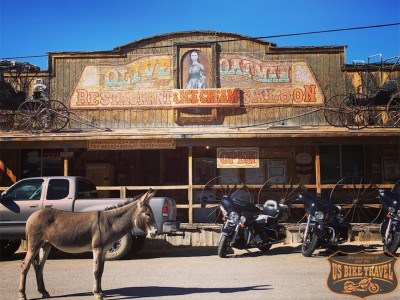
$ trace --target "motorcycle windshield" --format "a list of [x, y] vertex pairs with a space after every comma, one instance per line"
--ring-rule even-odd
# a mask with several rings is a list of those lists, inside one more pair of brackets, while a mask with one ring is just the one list
[[254, 204], [254, 199], [252, 195], [250, 193], [243, 190], [236, 190], [231, 194], [231, 198], [238, 201], [247, 202], [253, 204]]
[[260, 213], [260, 210], [254, 204], [254, 199], [252, 195], [248, 192], [241, 190], [237, 190], [234, 192], [229, 196], [224, 196], [222, 200], [221, 199], [221, 203], [228, 212], [234, 211], [240, 214], [247, 215], [252, 215], [256, 213]]
[[379, 202], [382, 203], [386, 210], [390, 207], [394, 208], [395, 210], [399, 210], [400, 208], [400, 203], [399, 199], [394, 192], [387, 191], [380, 189], [379, 192]]
[[338, 209], [328, 197], [322, 196], [321, 197], [316, 195], [317, 194], [300, 194], [298, 198], [300, 202], [302, 202], [304, 206], [305, 211], [310, 214], [312, 215], [317, 211], [321, 211], [325, 213], [327, 213], [333, 210], [333, 211], [337, 211]]

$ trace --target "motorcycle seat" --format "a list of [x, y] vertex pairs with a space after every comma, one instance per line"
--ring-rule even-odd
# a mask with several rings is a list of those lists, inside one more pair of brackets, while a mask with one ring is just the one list
[[263, 213], [273, 218], [275, 218], [278, 216], [279, 212], [279, 206], [277, 201], [273, 200], [268, 200], [264, 203], [263, 208]]

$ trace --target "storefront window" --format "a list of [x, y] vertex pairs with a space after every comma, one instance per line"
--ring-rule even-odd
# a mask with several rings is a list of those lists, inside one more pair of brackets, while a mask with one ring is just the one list
[[341, 164], [342, 174], [342, 178], [352, 177], [361, 178], [364, 176], [364, 164], [363, 145], [341, 145], [341, 156], [342, 160]]
[[320, 146], [321, 176], [321, 184], [335, 184], [340, 180], [345, 178], [352, 177], [362, 178], [364, 175], [364, 162], [363, 145], [328, 145], [324, 146]]
[[25, 150], [21, 150], [21, 178], [24, 178], [41, 176], [41, 150], [39, 149], [27, 149]]
[[332, 184], [337, 183], [340, 179], [340, 147], [337, 145], [331, 145], [327, 146], [320, 146], [320, 160], [321, 184]]

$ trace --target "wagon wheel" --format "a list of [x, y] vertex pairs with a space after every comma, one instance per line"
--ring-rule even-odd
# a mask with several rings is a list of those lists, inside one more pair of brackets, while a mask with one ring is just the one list
[[363, 105], [364, 100], [366, 100], [368, 96], [361, 94], [357, 93], [355, 94], [351, 94], [344, 99], [344, 101], [340, 104], [339, 111], [339, 119], [342, 125], [350, 129], [356, 129], [358, 130], [364, 128], [368, 125], [369, 120], [370, 110], [371, 109], [369, 105]]
[[283, 183], [279, 180], [283, 177], [272, 177], [265, 182], [260, 189], [258, 193], [257, 204], [263, 204], [267, 200], [274, 200], [278, 201], [278, 203], [286, 205], [289, 207], [288, 215], [283, 218], [295, 222], [296, 222], [302, 218], [304, 214], [299, 212], [296, 208], [292, 207], [293, 202], [296, 202], [297, 196], [301, 193], [307, 191], [306, 187], [300, 183], [300, 181], [296, 178], [287, 177]]
[[387, 121], [387, 127], [400, 127], [400, 92], [396, 92], [398, 93], [393, 94], [390, 99], [386, 107]]
[[378, 187], [370, 181], [362, 177], [353, 176], [341, 179], [334, 187], [331, 192], [330, 197], [335, 204], [339, 204], [342, 208], [344, 219], [344, 221], [351, 223], [372, 223], [376, 221], [382, 212], [382, 208], [378, 203]]
[[52, 131], [58, 131], [66, 127], [70, 119], [70, 114], [68, 109], [62, 102], [55, 100], [50, 100], [48, 105], [48, 109], [50, 120], [50, 122], [48, 126]]
[[46, 128], [46, 120], [48, 115], [47, 108], [43, 102], [36, 100], [27, 100], [20, 105], [18, 109], [17, 121], [20, 129], [21, 130], [34, 133], [40, 132]]
[[7, 110], [0, 110], [0, 130], [5, 131], [10, 131], [14, 129], [16, 124], [15, 123], [15, 114], [13, 111]]
[[339, 117], [340, 113], [339, 114], [340, 105], [344, 100], [347, 96], [343, 94], [339, 94], [332, 97], [326, 101], [325, 106], [324, 115], [325, 119], [330, 125], [335, 126], [340, 126], [341, 124]]
[[400, 198], [400, 180], [398, 180], [394, 185], [391, 190], [394, 193]]
[[213, 223], [218, 223], [222, 217], [221, 212], [219, 208], [220, 202], [223, 196], [229, 196], [235, 191], [241, 189], [245, 191], [250, 194], [248, 188], [243, 184], [234, 179], [230, 178], [226, 176], [217, 176], [208, 181], [202, 190], [200, 194], [200, 199], [195, 199], [200, 202], [202, 214], [207, 221]]

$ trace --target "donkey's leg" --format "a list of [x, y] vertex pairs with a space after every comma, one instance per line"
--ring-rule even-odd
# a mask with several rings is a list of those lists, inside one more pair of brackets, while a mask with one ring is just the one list
[[50, 294], [46, 291], [44, 282], [43, 277], [43, 273], [44, 265], [47, 259], [51, 249], [51, 245], [47, 243], [42, 248], [43, 251], [39, 251], [39, 252], [36, 256], [33, 262], [33, 265], [35, 270], [38, 289], [39, 292], [43, 295], [42, 298], [50, 298]]
[[93, 291], [94, 295], [97, 300], [103, 300], [104, 293], [103, 292], [101, 287], [101, 283], [102, 275], [104, 270], [104, 266], [106, 251], [100, 248], [95, 248], [93, 249], [94, 277], [94, 284]]
[[26, 277], [28, 272], [30, 268], [30, 266], [33, 260], [38, 253], [41, 247], [41, 245], [40, 244], [36, 246], [37, 247], [30, 245], [33, 243], [31, 243], [28, 238], [28, 249], [25, 257], [22, 263], [21, 268], [21, 275], [19, 289], [20, 299], [22, 300], [26, 300], [25, 288], [26, 286]]

